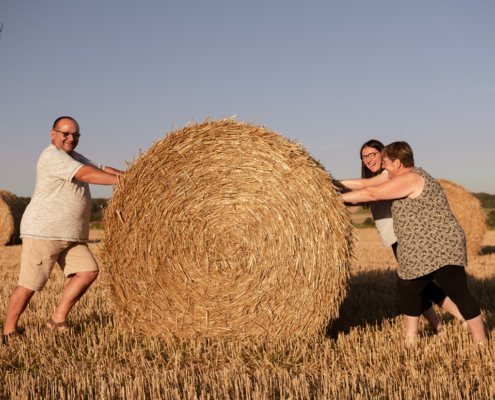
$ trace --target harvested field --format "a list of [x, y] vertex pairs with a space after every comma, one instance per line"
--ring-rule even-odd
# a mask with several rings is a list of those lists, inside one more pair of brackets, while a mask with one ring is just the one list
[[347, 207], [351, 213], [351, 220], [353, 224], [363, 224], [364, 221], [368, 218], [372, 218], [372, 215], [370, 211], [362, 209], [360, 206], [355, 206], [351, 207]]
[[[467, 270], [470, 288], [480, 303], [484, 316], [488, 338], [487, 348], [480, 353], [449, 315], [443, 316], [448, 337], [441, 341], [436, 339], [422, 321], [420, 328], [421, 340], [414, 351], [399, 350], [397, 343], [404, 331], [395, 284], [395, 262], [391, 249], [383, 249], [375, 229], [357, 229], [356, 257], [351, 266], [351, 280], [348, 294], [341, 307], [340, 317], [332, 326], [326, 338], [316, 336], [305, 340], [260, 340], [225, 337], [214, 340], [198, 336], [171, 343], [155, 338], [136, 338], [115, 319], [108, 307], [99, 280], [73, 310], [69, 321], [75, 332], [68, 337], [54, 335], [43, 330], [44, 322], [54, 309], [66, 282], [62, 274], [56, 269], [44, 292], [36, 294], [20, 322], [26, 339], [24, 343], [10, 347], [0, 347], [0, 398], [25, 399], [45, 398], [70, 399], [146, 399], [150, 398], [183, 399], [231, 398], [276, 399], [358, 398], [363, 399], [445, 399], [450, 398], [495, 399], [495, 231], [489, 231], [485, 236], [480, 255], [471, 261]], [[19, 246], [0, 247], [1, 315], [5, 315], [8, 296], [16, 285], [21, 250]], [[97, 242], [101, 231], [91, 231], [92, 237]], [[91, 250], [97, 251], [97, 243], [91, 243]]]

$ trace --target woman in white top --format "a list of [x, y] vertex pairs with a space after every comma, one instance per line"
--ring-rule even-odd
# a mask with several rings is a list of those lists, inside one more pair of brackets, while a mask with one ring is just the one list
[[[334, 181], [334, 185], [342, 190], [343, 192], [362, 189], [366, 187], [379, 185], [388, 181], [388, 176], [387, 171], [382, 168], [382, 159], [381, 152], [384, 146], [379, 140], [369, 140], [362, 145], [360, 152], [360, 156], [362, 163], [361, 179], [339, 180]], [[438, 305], [458, 319], [465, 329], [467, 329], [465, 322], [457, 307], [453, 302], [443, 291], [439, 286], [432, 282], [425, 289], [421, 295], [423, 310], [423, 315], [431, 324], [435, 334], [440, 335], [443, 330], [442, 324], [433, 306], [432, 301]], [[384, 247], [392, 246], [395, 257], [397, 258], [397, 239], [394, 233], [393, 226], [393, 222], [391, 208], [392, 202], [377, 202], [369, 205], [376, 227]], [[363, 205], [365, 209], [368, 205]]]

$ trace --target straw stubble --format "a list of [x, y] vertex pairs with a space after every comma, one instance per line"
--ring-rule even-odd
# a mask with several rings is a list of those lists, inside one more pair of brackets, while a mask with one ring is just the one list
[[354, 235], [349, 214], [333, 188], [331, 176], [303, 147], [266, 128], [228, 119], [192, 124], [161, 139], [131, 164], [116, 189], [104, 216], [106, 231], [100, 250], [106, 287], [117, 312], [128, 328], [137, 333], [179, 338], [198, 333], [211, 337], [230, 335], [242, 336], [293, 337], [321, 333], [330, 321], [338, 317], [340, 305], [346, 294], [348, 271]]

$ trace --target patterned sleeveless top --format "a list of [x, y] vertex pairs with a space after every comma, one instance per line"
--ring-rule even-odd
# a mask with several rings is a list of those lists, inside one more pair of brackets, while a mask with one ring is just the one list
[[455, 265], [467, 267], [466, 241], [464, 232], [451, 210], [444, 192], [440, 184], [421, 168], [415, 168], [410, 171], [420, 174], [425, 180], [423, 192], [416, 198], [405, 198], [393, 201], [392, 212], [394, 224], [394, 231], [398, 240], [398, 274], [401, 279], [409, 280], [424, 276], [447, 265]]

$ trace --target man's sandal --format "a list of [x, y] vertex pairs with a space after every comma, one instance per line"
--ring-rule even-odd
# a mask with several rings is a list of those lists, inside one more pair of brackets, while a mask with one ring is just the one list
[[18, 342], [23, 341], [24, 338], [23, 335], [16, 330], [7, 334], [2, 334], [2, 345], [6, 345], [10, 344], [14, 342]]
[[[50, 318], [46, 321], [45, 328], [46, 330], [59, 333], [68, 333], [70, 332], [70, 328], [69, 326], [65, 321], [61, 322], [56, 322], [51, 318]], [[50, 327], [46, 325], [46, 324], [50, 324]]]

